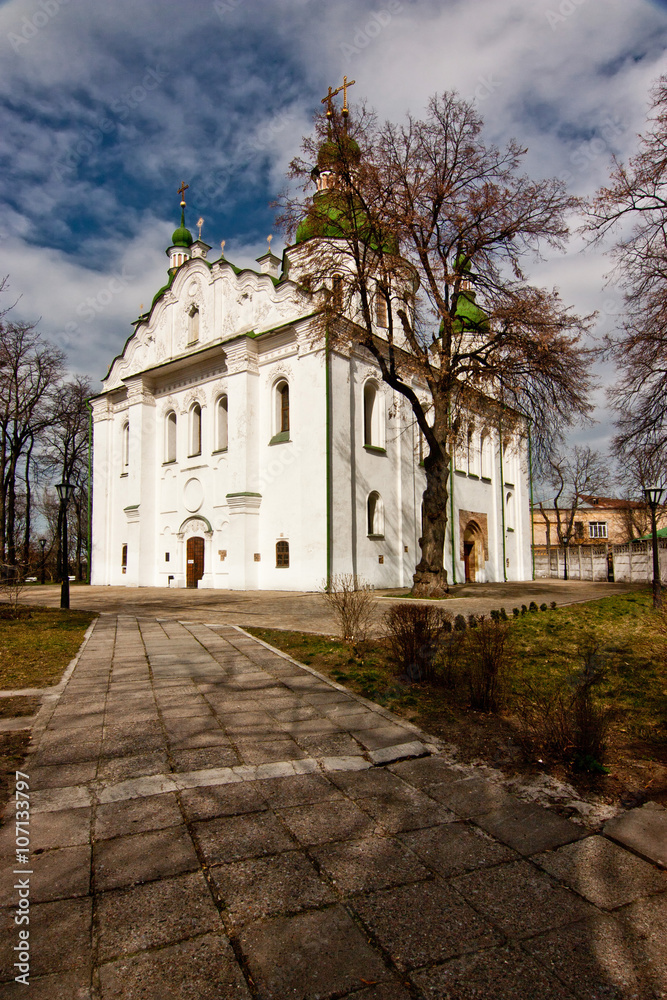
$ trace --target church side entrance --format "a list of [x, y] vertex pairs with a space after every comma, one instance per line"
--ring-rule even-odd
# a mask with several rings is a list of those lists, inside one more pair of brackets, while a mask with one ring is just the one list
[[197, 588], [199, 580], [204, 576], [204, 539], [200, 537], [195, 536], [187, 539], [186, 554], [186, 584], [187, 588]]

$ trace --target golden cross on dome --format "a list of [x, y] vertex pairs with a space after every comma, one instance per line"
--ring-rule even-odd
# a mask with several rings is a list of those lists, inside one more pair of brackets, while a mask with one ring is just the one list
[[269, 247], [269, 251], [271, 251], [271, 242], [273, 237], [274, 236], [270, 235], [268, 236], [267, 237], [267, 242]]
[[226, 241], [224, 240], [222, 240], [220, 244], [221, 248], [221, 256], [224, 257], [224, 252]]
[[181, 196], [181, 202], [185, 204], [185, 192], [190, 186], [183, 181], [180, 188], [179, 187], [178, 192]]
[[196, 224], [198, 228], [199, 231], [198, 236], [198, 240], [201, 241], [201, 230], [204, 223], [204, 221], [203, 217], [200, 217]]
[[327, 103], [327, 117], [332, 117], [333, 113], [333, 107], [332, 102], [334, 97], [338, 95], [342, 91], [344, 96], [342, 112], [346, 117], [349, 113], [349, 109], [347, 103], [347, 89], [357, 82], [354, 80], [348, 82], [347, 76], [344, 76], [342, 85], [333, 91], [331, 85], [328, 89], [328, 94], [321, 101], [321, 103]]

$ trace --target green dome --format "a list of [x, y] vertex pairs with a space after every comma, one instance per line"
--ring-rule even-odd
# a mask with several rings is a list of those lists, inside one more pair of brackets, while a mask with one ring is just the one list
[[185, 202], [181, 201], [181, 217], [180, 226], [172, 233], [172, 246], [179, 246], [189, 248], [193, 242], [193, 238], [190, 232], [185, 226], [184, 212]]
[[172, 245], [177, 246], [190, 247], [193, 242], [193, 237], [187, 228], [183, 224], [173, 232], [172, 239]]
[[316, 173], [325, 170], [332, 170], [342, 158], [353, 164], [358, 164], [361, 159], [361, 151], [357, 142], [352, 138], [347, 135], [342, 135], [338, 143], [328, 140], [322, 144], [318, 153]]
[[488, 331], [488, 315], [476, 304], [475, 297], [475, 293], [470, 291], [464, 291], [459, 294], [457, 302], [455, 326], [459, 329], [475, 331], [479, 330]]

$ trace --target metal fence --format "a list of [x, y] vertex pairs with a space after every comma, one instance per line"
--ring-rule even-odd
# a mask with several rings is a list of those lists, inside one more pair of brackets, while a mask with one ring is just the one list
[[[563, 547], [534, 546], [535, 578], [565, 578], [565, 567], [567, 559], [567, 578], [576, 580], [650, 583], [653, 577], [653, 566], [652, 541], [635, 541], [622, 545], [575, 545]], [[659, 539], [658, 544], [661, 579], [667, 582], [667, 539]]]

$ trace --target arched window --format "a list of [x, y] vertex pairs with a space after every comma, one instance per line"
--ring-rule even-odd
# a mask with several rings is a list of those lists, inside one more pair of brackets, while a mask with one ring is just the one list
[[196, 456], [201, 454], [202, 447], [201, 434], [201, 407], [199, 403], [195, 403], [190, 410], [190, 425], [189, 429], [190, 433], [190, 457]]
[[220, 451], [227, 450], [228, 446], [228, 397], [225, 395], [218, 399], [216, 410], [216, 450]]
[[514, 451], [510, 445], [506, 444], [503, 447], [503, 473], [505, 484], [515, 486], [515, 476], [516, 472]]
[[165, 421], [165, 462], [172, 462], [176, 461], [177, 453], [177, 419], [175, 411], [170, 411], [167, 415]]
[[276, 542], [276, 568], [289, 568], [289, 543], [283, 539]]
[[480, 471], [479, 467], [480, 453], [480, 449], [478, 436], [470, 429], [468, 436], [467, 448], [468, 452], [468, 475], [479, 477]]
[[492, 479], [493, 457], [492, 443], [490, 435], [488, 433], [483, 435], [481, 445], [481, 476], [485, 479]]
[[199, 341], [199, 319], [200, 319], [198, 307], [193, 306], [189, 312], [188, 327], [188, 344], [193, 344]]
[[515, 508], [514, 495], [512, 491], [508, 491], [506, 494], [506, 526], [508, 530], [513, 530], [515, 526], [515, 519], [516, 515]]
[[384, 295], [378, 287], [375, 294], [376, 320], [376, 325], [380, 328], [388, 328], [388, 314], [387, 301]]
[[130, 440], [129, 431], [129, 421], [127, 421], [123, 424], [122, 431], [122, 441], [121, 445], [122, 451], [122, 464], [124, 473], [129, 465]]
[[369, 380], [364, 387], [364, 443], [365, 447], [384, 448], [383, 425], [381, 415], [381, 396], [375, 383]]
[[384, 537], [384, 515], [382, 501], [380, 495], [376, 490], [369, 494], [367, 504], [367, 521], [368, 535], [371, 537]]
[[343, 307], [343, 277], [337, 274], [332, 277], [332, 302], [333, 308], [337, 311], [341, 311]]
[[463, 431], [461, 431], [459, 436], [456, 441], [455, 446], [455, 471], [467, 472], [467, 438], [463, 439]]
[[274, 415], [274, 439], [285, 440], [289, 440], [290, 422], [290, 410], [289, 387], [288, 383], [284, 379], [276, 384], [274, 404], [275, 408]]

